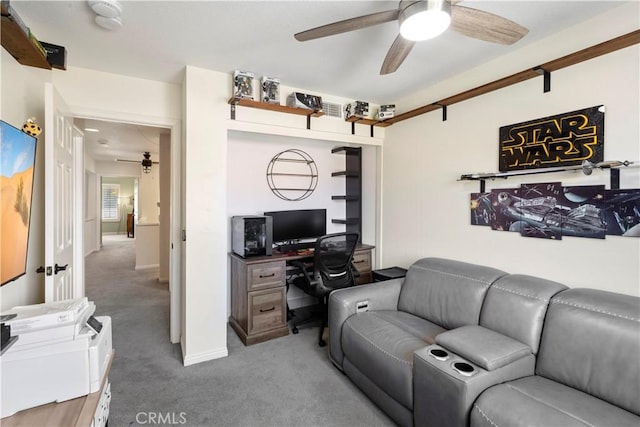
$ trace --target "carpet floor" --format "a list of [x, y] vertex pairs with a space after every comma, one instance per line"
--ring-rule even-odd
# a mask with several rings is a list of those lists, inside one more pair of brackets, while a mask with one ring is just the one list
[[86, 257], [86, 291], [88, 298], [96, 303], [96, 315], [111, 315], [113, 327], [113, 344], [116, 354], [110, 374], [112, 397], [109, 426], [167, 425], [206, 426], [389, 426], [395, 424], [381, 411], [329, 361], [326, 348], [317, 346], [317, 327], [300, 329], [300, 333], [245, 347], [230, 327], [227, 332], [228, 357], [183, 367], [180, 345], [169, 343], [169, 294], [166, 284], [157, 283], [157, 270], [135, 270], [135, 240], [116, 236], [105, 236], [103, 249]]

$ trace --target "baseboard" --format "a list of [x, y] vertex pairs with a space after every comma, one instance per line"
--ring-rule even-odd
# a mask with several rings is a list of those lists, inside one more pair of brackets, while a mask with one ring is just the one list
[[226, 346], [218, 349], [200, 353], [192, 355], [185, 355], [184, 348], [184, 343], [181, 339], [181, 344], [183, 355], [183, 364], [185, 367], [188, 366], [228, 356], [228, 350]]
[[99, 251], [100, 250], [93, 248], [95, 249], [90, 250], [89, 252], [85, 254], [85, 258], [86, 257], [94, 253]]
[[150, 265], [137, 265], [135, 266], [135, 270], [146, 270], [150, 269], [159, 268], [159, 264], [154, 264]]

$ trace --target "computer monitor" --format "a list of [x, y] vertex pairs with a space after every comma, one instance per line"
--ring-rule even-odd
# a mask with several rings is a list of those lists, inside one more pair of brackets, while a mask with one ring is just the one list
[[298, 210], [280, 211], [264, 212], [264, 215], [272, 217], [273, 231], [273, 242], [284, 242], [297, 240], [317, 238], [326, 234], [326, 209], [310, 209], [308, 210]]

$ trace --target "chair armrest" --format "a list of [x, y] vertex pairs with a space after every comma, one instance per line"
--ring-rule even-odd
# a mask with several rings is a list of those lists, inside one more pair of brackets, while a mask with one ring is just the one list
[[329, 313], [328, 318], [330, 341], [330, 358], [335, 365], [340, 369], [342, 369], [343, 354], [341, 344], [341, 340], [342, 326], [348, 318], [356, 313], [356, 303], [363, 301], [368, 301], [368, 311], [379, 310], [397, 310], [398, 301], [404, 278], [399, 278], [391, 280], [336, 290], [330, 294], [328, 307]]

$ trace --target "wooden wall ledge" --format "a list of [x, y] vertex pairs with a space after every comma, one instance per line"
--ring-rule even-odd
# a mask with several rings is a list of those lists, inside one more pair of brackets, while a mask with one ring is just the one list
[[606, 54], [640, 43], [640, 29], [632, 32], [545, 63], [537, 67], [531, 68], [472, 89], [460, 93], [452, 96], [395, 116], [386, 120], [385, 123], [392, 124], [415, 117], [428, 112], [438, 110], [444, 107], [482, 95], [541, 75], [541, 70], [547, 72], [551, 72], [580, 63], [593, 58]]

